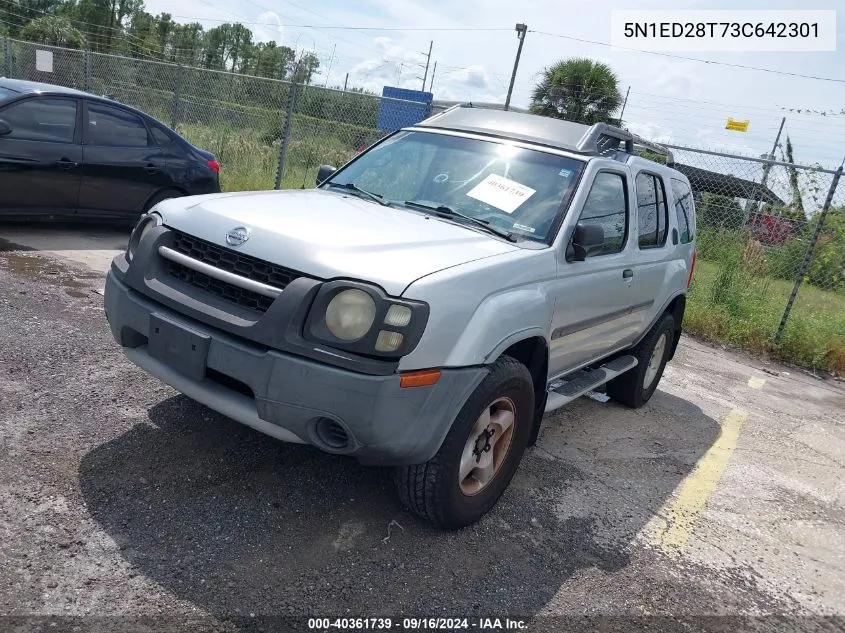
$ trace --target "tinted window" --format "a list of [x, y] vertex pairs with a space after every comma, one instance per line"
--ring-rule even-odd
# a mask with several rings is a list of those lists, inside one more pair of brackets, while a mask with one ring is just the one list
[[153, 136], [156, 142], [159, 146], [166, 146], [172, 144], [174, 140], [171, 134], [162, 128], [155, 125], [151, 125], [151, 131]]
[[665, 243], [668, 221], [665, 192], [661, 178], [648, 173], [639, 173], [636, 178], [637, 201], [639, 236], [639, 247], [644, 248], [661, 246]]
[[0, 111], [0, 116], [10, 124], [12, 131], [6, 138], [69, 143], [73, 141], [76, 123], [77, 101], [68, 99], [29, 99], [22, 102], [16, 103]]
[[84, 139], [86, 144], [101, 146], [130, 147], [146, 147], [148, 143], [148, 136], [147, 129], [140, 117], [126, 111], [99, 104], [89, 103], [88, 108], [88, 124]]
[[620, 252], [624, 245], [627, 232], [628, 217], [625, 180], [622, 175], [608, 172], [601, 172], [596, 176], [579, 220], [601, 225], [604, 231], [604, 240], [601, 255], [616, 253]]
[[689, 243], [692, 239], [693, 216], [694, 210], [691, 190], [687, 184], [677, 179], [672, 179], [671, 183], [675, 200], [675, 208], [680, 236], [680, 243]]

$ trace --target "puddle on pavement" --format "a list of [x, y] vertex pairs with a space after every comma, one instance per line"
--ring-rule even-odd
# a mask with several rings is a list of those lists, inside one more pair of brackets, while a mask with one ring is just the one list
[[[77, 298], [83, 298], [91, 295], [95, 287], [102, 285], [102, 275], [92, 272], [81, 272], [73, 271], [61, 263], [43, 256], [36, 255], [32, 249], [27, 249], [11, 244], [0, 242], [0, 265], [20, 277], [31, 280], [37, 280], [56, 283], [62, 286], [67, 295]], [[92, 283], [95, 279], [100, 283]]]

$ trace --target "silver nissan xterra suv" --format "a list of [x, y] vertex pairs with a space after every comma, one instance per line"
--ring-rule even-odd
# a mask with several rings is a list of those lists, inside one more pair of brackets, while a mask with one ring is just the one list
[[[316, 189], [228, 193], [165, 200], [139, 220], [125, 253], [113, 259], [105, 288], [105, 312], [114, 336], [132, 362], [198, 402], [273, 437], [355, 457], [364, 463], [397, 466], [397, 490], [407, 509], [445, 528], [457, 528], [474, 522], [493, 506], [514, 475], [526, 447], [535, 443], [543, 415], [602, 385], [614, 401], [636, 408], [649, 400], [676, 348], [695, 260], [693, 199], [688, 178], [671, 168], [671, 153], [606, 124], [586, 125], [520, 113], [457, 106], [387, 137], [339, 169], [321, 166]], [[634, 155], [638, 143], [666, 154], [667, 166]]]

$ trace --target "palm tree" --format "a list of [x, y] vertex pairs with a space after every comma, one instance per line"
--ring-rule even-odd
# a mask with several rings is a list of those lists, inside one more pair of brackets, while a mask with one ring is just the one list
[[536, 86], [532, 94], [531, 111], [537, 114], [588, 124], [600, 122], [619, 123], [612, 115], [622, 104], [622, 96], [618, 89], [618, 81], [616, 75], [608, 65], [585, 58], [571, 58], [559, 62], [543, 70], [541, 80]]

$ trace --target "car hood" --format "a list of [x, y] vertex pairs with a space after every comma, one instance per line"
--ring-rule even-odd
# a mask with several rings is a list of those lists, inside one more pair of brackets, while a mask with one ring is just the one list
[[[517, 250], [516, 246], [471, 229], [405, 209], [385, 206], [348, 194], [316, 189], [214, 194], [173, 199], [162, 202], [154, 209], [163, 217], [165, 225], [216, 244], [323, 279], [350, 278], [378, 284], [389, 294], [398, 296], [414, 281], [426, 275], [464, 263]], [[237, 248], [226, 243], [226, 233], [238, 227], [247, 227], [250, 232], [249, 239]]]

